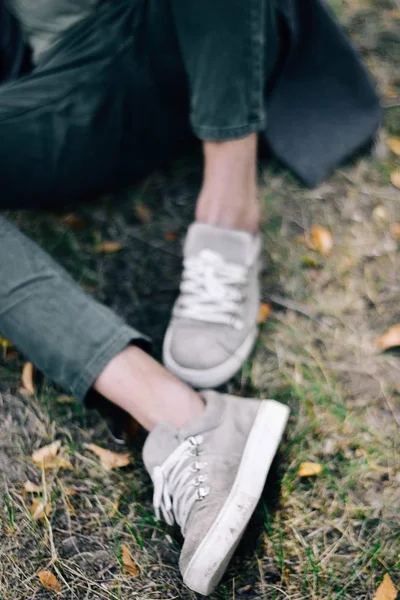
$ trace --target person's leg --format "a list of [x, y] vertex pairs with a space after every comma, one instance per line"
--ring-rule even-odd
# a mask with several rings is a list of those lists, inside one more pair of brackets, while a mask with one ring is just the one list
[[185, 266], [181, 290], [164, 343], [164, 361], [168, 368], [183, 379], [199, 387], [215, 386], [224, 383], [238, 370], [249, 355], [256, 339], [259, 298], [258, 279], [260, 240], [258, 234], [260, 211], [257, 195], [257, 152], [258, 132], [266, 127], [267, 116], [265, 112], [267, 86], [275, 71], [280, 51], [280, 41], [274, 0], [204, 0], [175, 0], [173, 4], [174, 20], [190, 87], [192, 130], [203, 143], [204, 157], [203, 185], [196, 206], [196, 223], [190, 228], [185, 249]]
[[147, 343], [146, 338], [126, 324], [110, 310], [87, 295], [59, 265], [8, 221], [0, 216], [0, 333], [8, 339], [49, 378], [70, 391], [83, 401], [92, 387], [103, 396], [132, 416], [144, 427], [150, 431], [158, 422], [169, 420], [177, 427], [201, 412], [203, 404], [197, 394], [167, 372], [150, 357], [140, 346]]

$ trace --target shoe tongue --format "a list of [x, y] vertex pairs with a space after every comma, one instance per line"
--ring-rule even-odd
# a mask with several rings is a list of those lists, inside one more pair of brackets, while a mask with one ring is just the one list
[[220, 394], [210, 391], [202, 393], [205, 404], [205, 410], [200, 416], [189, 421], [178, 431], [170, 422], [165, 422], [158, 425], [149, 433], [143, 449], [143, 460], [147, 471], [151, 474], [156, 466], [162, 465], [172, 452], [185, 440], [191, 436], [202, 434], [218, 426], [222, 419], [224, 407], [224, 403]]
[[245, 266], [251, 264], [254, 256], [254, 248], [255, 236], [247, 232], [223, 228], [203, 223], [195, 223], [190, 226], [186, 238], [184, 250], [185, 257], [190, 257], [195, 256], [205, 249], [213, 251], [219, 254], [228, 262]]
[[163, 464], [170, 454], [179, 446], [180, 442], [177, 430], [168, 421], [157, 425], [149, 434], [143, 448], [143, 460], [147, 471], [151, 474], [156, 466]]

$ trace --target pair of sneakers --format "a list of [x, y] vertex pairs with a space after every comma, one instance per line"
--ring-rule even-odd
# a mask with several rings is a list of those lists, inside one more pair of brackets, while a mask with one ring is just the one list
[[[192, 590], [205, 595], [210, 594], [221, 578], [241, 538], [259, 500], [271, 465], [287, 422], [288, 408], [272, 400], [262, 401], [247, 399], [207, 391], [202, 393], [205, 409], [202, 415], [177, 430], [169, 423], [159, 424], [148, 436], [143, 452], [144, 462], [154, 484], [154, 505], [157, 517], [163, 517], [169, 525], [178, 524], [185, 539], [180, 558], [180, 568], [184, 582]], [[167, 368], [181, 379], [198, 388], [214, 388], [227, 381], [237, 372], [250, 353], [256, 339], [260, 296], [258, 279], [260, 246], [260, 238], [243, 232], [227, 230], [196, 222], [189, 230], [184, 248], [184, 269], [180, 293], [164, 343], [164, 362]]]

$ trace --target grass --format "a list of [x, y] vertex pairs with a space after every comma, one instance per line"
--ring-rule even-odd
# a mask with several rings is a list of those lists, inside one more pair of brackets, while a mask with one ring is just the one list
[[[292, 407], [291, 423], [255, 518], [227, 574], [212, 599], [371, 600], [385, 572], [400, 588], [400, 366], [397, 354], [380, 354], [372, 340], [399, 320], [400, 256], [389, 225], [400, 220], [398, 192], [389, 184], [390, 171], [400, 167], [400, 159], [387, 153], [382, 142], [373, 156], [362, 156], [338, 172], [316, 190], [303, 190], [290, 175], [272, 163], [261, 171], [264, 208], [265, 266], [263, 290], [278, 296], [251, 358], [236, 379], [227, 386], [228, 391], [255, 397], [275, 397]], [[83, 445], [89, 441], [118, 450], [106, 436], [105, 426], [94, 414], [84, 412], [77, 403], [59, 404], [59, 392], [48, 381], [37, 379], [37, 398], [26, 398], [18, 392], [23, 357], [0, 348], [0, 600], [46, 599], [55, 596], [41, 587], [37, 573], [49, 568], [62, 583], [62, 599], [165, 600], [196, 598], [181, 584], [177, 566], [181, 537], [153, 519], [150, 481], [142, 467], [139, 438], [132, 451], [133, 466], [106, 474]], [[121, 197], [82, 207], [75, 213], [87, 223], [81, 230], [72, 228], [55, 215], [12, 215], [15, 221], [62, 262], [88, 290], [153, 336], [158, 354], [180, 273], [180, 242], [193, 215], [193, 202], [200, 184], [200, 165], [192, 158], [154, 176]], [[398, 21], [391, 15], [397, 4], [388, 0], [333, 0], [334, 9], [354, 36], [382, 91], [399, 87]], [[29, 460], [34, 449], [61, 438], [74, 468], [43, 473]], [[331, 228], [335, 251], [328, 257], [319, 256], [295, 242], [314, 223]], [[50, 516], [36, 523], [30, 512], [32, 495], [24, 493], [23, 484], [27, 479], [46, 486], [41, 498], [52, 504]], [[382, 135], [400, 135], [398, 98], [386, 97], [386, 120]], [[125, 578], [121, 562], [121, 543], [126, 544], [141, 571], [138, 578]], [[312, 460], [324, 466], [319, 477], [301, 479], [297, 474], [299, 463]], [[104, 255], [95, 252], [99, 240], [119, 240], [124, 246], [119, 253]], [[150, 211], [150, 221], [144, 224], [138, 207], [143, 202]], [[374, 217], [376, 206], [383, 207], [384, 219]], [[67, 495], [68, 487], [76, 487], [76, 495]]]

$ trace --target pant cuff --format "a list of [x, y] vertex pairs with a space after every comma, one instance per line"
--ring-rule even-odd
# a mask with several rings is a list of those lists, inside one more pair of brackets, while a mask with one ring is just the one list
[[200, 140], [204, 141], [217, 142], [230, 141], [246, 137], [253, 133], [262, 131], [266, 129], [266, 116], [256, 121], [251, 121], [245, 124], [233, 127], [222, 128], [197, 125], [193, 123], [192, 126], [194, 133]]
[[85, 367], [83, 371], [71, 386], [72, 392], [83, 404], [89, 391], [92, 387], [95, 381], [110, 361], [132, 343], [138, 343], [146, 347], [146, 349], [151, 349], [151, 344], [150, 339], [145, 336], [140, 334], [135, 330], [124, 324], [107, 343], [102, 346], [92, 359]]

